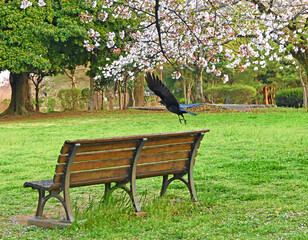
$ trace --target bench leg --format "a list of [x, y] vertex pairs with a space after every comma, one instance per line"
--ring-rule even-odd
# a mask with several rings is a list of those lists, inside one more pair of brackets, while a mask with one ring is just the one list
[[63, 193], [64, 197], [63, 199], [58, 193], [53, 197], [56, 197], [62, 204], [64, 208], [66, 215], [67, 221], [71, 223], [71, 222], [75, 221], [74, 220], [73, 214], [70, 201], [69, 188], [68, 191], [64, 191]]
[[45, 191], [40, 189], [38, 189], [39, 193], [39, 196], [37, 210], [35, 216], [35, 218], [43, 218], [43, 213], [45, 205], [48, 200], [53, 197], [59, 200], [63, 206], [66, 214], [67, 221], [69, 222], [73, 222], [74, 220], [73, 216], [69, 199], [70, 198], [64, 195], [64, 198], [59, 195], [60, 192], [58, 191], [51, 191], [46, 197], [45, 195]]
[[120, 182], [116, 183], [117, 184], [112, 187], [111, 188], [111, 184], [107, 183], [106, 185], [105, 183], [105, 192], [104, 196], [107, 196], [105, 195], [110, 194], [115, 190], [119, 188], [123, 189], [129, 196], [132, 202], [136, 212], [141, 212], [141, 209], [136, 198], [136, 187], [134, 183], [135, 183], [134, 181], [130, 183], [130, 188], [129, 188], [125, 185], [129, 182], [125, 181], [124, 182]]
[[105, 186], [105, 190], [104, 195], [107, 195], [111, 190], [111, 183], [106, 183]]
[[188, 174], [188, 181], [183, 178], [184, 174], [175, 174], [174, 177], [173, 177], [168, 180], [168, 175], [164, 175], [163, 177], [163, 181], [161, 191], [160, 196], [163, 196], [165, 193], [170, 183], [174, 181], [175, 180], [179, 180], [183, 182], [188, 187], [191, 197], [191, 198], [194, 202], [198, 202], [196, 192], [194, 186], [192, 174]]
[[37, 210], [35, 216], [35, 218], [42, 218], [43, 216], [43, 212], [46, 201], [44, 201], [45, 197], [45, 191], [40, 189], [38, 189], [39, 195]]
[[121, 186], [121, 188], [127, 192], [132, 202], [136, 212], [141, 212], [141, 209], [139, 204], [136, 198], [136, 188], [135, 184], [131, 183], [130, 185], [130, 189], [125, 186], [126, 185]]
[[136, 187], [135, 180], [132, 180], [131, 184], [130, 185], [131, 201], [132, 199], [133, 205], [134, 207], [136, 212], [141, 212], [141, 209], [139, 203], [137, 202], [136, 195]]
[[193, 180], [193, 176], [192, 172], [189, 172], [188, 175], [188, 182], [186, 181], [187, 183], [186, 184], [190, 192], [191, 198], [194, 202], [197, 202], [198, 201], [195, 189]]
[[162, 188], [161, 189], [160, 196], [163, 196], [165, 193], [167, 188], [170, 183], [169, 181], [168, 183], [168, 175], [164, 175], [163, 178]]

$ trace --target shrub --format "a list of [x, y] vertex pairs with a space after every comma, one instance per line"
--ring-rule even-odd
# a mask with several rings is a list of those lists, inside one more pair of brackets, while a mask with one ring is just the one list
[[92, 96], [92, 92], [89, 88], [85, 88], [81, 90], [81, 96], [84, 101], [88, 101], [91, 97]]
[[244, 104], [251, 103], [256, 94], [256, 89], [250, 86], [244, 85], [222, 85], [224, 86], [219, 86], [206, 89], [205, 94], [210, 101], [215, 103], [220, 102], [218, 103], [233, 104]]
[[55, 98], [51, 98], [53, 97], [49, 98], [46, 104], [47, 110], [49, 112], [53, 112], [55, 108], [56, 101]]
[[80, 107], [81, 109], [88, 108], [90, 98], [92, 97], [92, 92], [89, 88], [85, 88], [81, 90], [81, 96]]
[[294, 88], [290, 89], [286, 89], [276, 92], [275, 101], [277, 106], [290, 107], [301, 107], [303, 103], [303, 93], [301, 88]]
[[64, 110], [74, 110], [78, 109], [80, 105], [81, 95], [81, 90], [76, 88], [68, 88], [66, 89], [62, 89], [59, 91], [57, 96], [60, 100], [61, 105]]

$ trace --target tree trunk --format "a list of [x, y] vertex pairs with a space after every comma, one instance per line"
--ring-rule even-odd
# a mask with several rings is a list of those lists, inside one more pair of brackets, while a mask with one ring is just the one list
[[191, 95], [193, 83], [191, 82], [188, 83], [187, 96], [187, 102], [188, 100], [187, 104], [189, 104], [191, 99], [191, 96], [193, 95]]
[[[308, 107], [308, 69], [308, 60], [307, 51], [303, 52], [299, 51], [297, 53], [293, 52], [291, 52], [294, 58], [297, 59], [298, 62], [300, 67], [299, 72], [300, 72], [300, 76], [303, 92], [303, 105], [304, 107]], [[305, 73], [305, 77], [303, 77], [301, 72], [301, 68], [303, 68]]]
[[134, 91], [134, 89], [133, 88], [131, 92], [132, 100], [132, 104], [134, 108], [136, 105]]
[[122, 99], [121, 87], [121, 83], [122, 82], [118, 81], [118, 94], [119, 108], [121, 110], [123, 110]]
[[203, 102], [204, 97], [203, 90], [203, 70], [205, 69], [201, 68], [197, 68], [196, 71], [195, 79], [196, 89], [196, 93], [194, 97], [196, 99]]
[[128, 87], [127, 80], [128, 82], [128, 77], [126, 77], [125, 80], [125, 85], [124, 96], [124, 100], [123, 109], [126, 109], [128, 104], [128, 96], [127, 98], [128, 92]]
[[274, 104], [275, 94], [275, 88], [276, 90], [275, 86], [270, 86], [269, 89], [270, 90], [269, 97], [269, 101], [268, 99], [269, 104]]
[[78, 88], [76, 79], [75, 74], [75, 73], [71, 71], [71, 74], [68, 73], [66, 69], [65, 71], [66, 75], [71, 79], [72, 88]]
[[94, 80], [91, 76], [90, 80], [90, 84], [91, 96], [89, 100], [88, 110], [99, 110], [98, 101], [98, 92], [94, 90]]
[[39, 103], [39, 88], [38, 84], [36, 85], [35, 86], [35, 94], [36, 108], [36, 112], [39, 112], [40, 108]]
[[105, 92], [105, 88], [102, 88], [101, 97], [102, 102], [101, 106], [101, 110], [104, 110], [104, 106]]
[[0, 116], [7, 115], [30, 115], [34, 111], [30, 100], [29, 84], [28, 79], [28, 74], [26, 73], [14, 74], [16, 73], [10, 73], [10, 83], [12, 91], [11, 96], [11, 101], [9, 106]]
[[182, 81], [183, 86], [183, 90], [185, 103], [186, 104], [190, 103], [189, 102], [188, 98], [187, 100], [187, 96], [186, 81], [184, 77]]
[[136, 82], [134, 90], [135, 102], [135, 106], [138, 107], [142, 107], [144, 104], [144, 81], [143, 77], [137, 77], [135, 80]]
[[302, 86], [303, 94], [303, 107], [307, 108], [308, 106], [308, 82], [307, 75], [308, 77], [307, 72], [304, 77], [302, 74], [301, 69], [300, 67], [299, 72], [300, 78]]

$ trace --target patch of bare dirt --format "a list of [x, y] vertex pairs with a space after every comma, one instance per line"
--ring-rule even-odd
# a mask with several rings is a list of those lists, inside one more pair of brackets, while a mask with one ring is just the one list
[[191, 108], [188, 110], [194, 112], [199, 113], [215, 113], [232, 112], [238, 112], [236, 110], [213, 105], [204, 103], [204, 104], [198, 106], [193, 108]]

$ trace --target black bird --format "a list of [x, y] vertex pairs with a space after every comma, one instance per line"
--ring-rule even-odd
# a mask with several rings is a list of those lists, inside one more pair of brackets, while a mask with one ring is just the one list
[[[179, 104], [175, 97], [174, 96], [166, 86], [160, 81], [158, 77], [153, 74], [147, 73], [146, 75], [146, 79], [149, 89], [155, 93], [155, 94], [161, 98], [161, 101], [158, 101], [162, 104], [167, 108], [167, 110], [178, 115], [181, 124], [183, 120], [186, 125], [186, 121], [183, 115], [184, 113], [188, 113], [195, 116], [197, 114], [190, 112], [183, 108], [188, 108], [200, 105], [203, 103], [193, 104]], [[181, 116], [182, 118], [179, 117]]]

